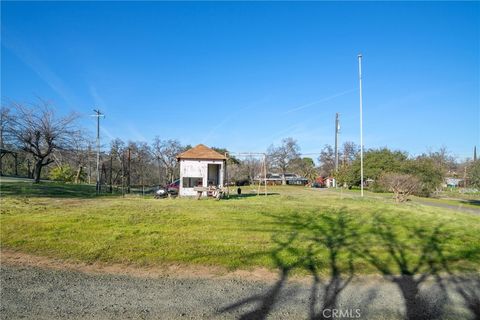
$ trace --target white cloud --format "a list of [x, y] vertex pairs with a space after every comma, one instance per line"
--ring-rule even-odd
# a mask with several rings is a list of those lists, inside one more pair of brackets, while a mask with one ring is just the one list
[[352, 89], [348, 90], [341, 92], [335, 94], [316, 101], [305, 104], [288, 110], [283, 114], [288, 114], [307, 108], [317, 104], [322, 103], [327, 101], [332, 100], [341, 96], [343, 96], [349, 93], [356, 91], [358, 89]]

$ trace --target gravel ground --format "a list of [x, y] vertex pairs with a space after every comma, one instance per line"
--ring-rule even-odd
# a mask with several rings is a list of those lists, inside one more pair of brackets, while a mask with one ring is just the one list
[[[479, 307], [479, 280], [459, 283], [448, 281], [442, 285], [430, 280], [423, 282], [417, 295], [410, 279], [392, 281], [370, 278], [354, 279], [345, 286], [345, 281], [304, 279], [283, 281], [281, 276], [277, 282], [261, 282], [244, 279], [158, 278], [144, 278], [120, 275], [96, 274], [3, 264], [1, 268], [1, 303], [0, 314], [3, 319], [231, 319], [403, 319], [408, 309], [411, 319], [477, 319], [472, 311]], [[342, 311], [344, 317], [338, 317]], [[337, 310], [336, 318], [333, 309]]]

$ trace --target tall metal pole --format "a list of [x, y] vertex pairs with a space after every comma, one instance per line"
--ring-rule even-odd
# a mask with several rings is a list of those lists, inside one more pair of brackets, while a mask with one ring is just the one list
[[264, 188], [265, 196], [269, 195], [268, 194], [267, 189], [267, 171], [266, 158], [266, 154], [264, 154], [263, 161], [264, 177]]
[[88, 149], [88, 184], [91, 184], [91, 146], [89, 142]]
[[338, 151], [338, 142], [339, 124], [339, 113], [336, 113], [335, 126], [335, 172], [338, 172], [338, 164], [339, 160]]
[[98, 109], [94, 109], [95, 115], [93, 116], [97, 117], [97, 135], [96, 139], [97, 153], [96, 173], [96, 193], [99, 194], [100, 190], [100, 175], [99, 171], [100, 151], [100, 117], [101, 117], [105, 116]]
[[363, 160], [363, 112], [362, 91], [362, 54], [358, 54], [359, 72], [359, 94], [360, 116], [360, 149], [361, 179], [361, 197], [365, 196], [364, 195], [364, 181]]

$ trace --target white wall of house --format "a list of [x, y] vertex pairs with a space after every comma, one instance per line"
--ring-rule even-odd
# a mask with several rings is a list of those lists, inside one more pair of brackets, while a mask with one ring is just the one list
[[[180, 159], [180, 183], [179, 196], [196, 196], [198, 192], [194, 191], [194, 187], [197, 183], [201, 181], [202, 186], [207, 187], [209, 182], [208, 171], [208, 164], [215, 164], [220, 166], [219, 174], [219, 178], [218, 185], [224, 186], [225, 161], [221, 160], [207, 160], [201, 159], [197, 160], [193, 159]], [[186, 180], [194, 185], [184, 185], [185, 181]], [[210, 180], [213, 179], [211, 175]], [[197, 180], [196, 178], [202, 178]]]
[[336, 187], [336, 179], [334, 178], [328, 178], [325, 180], [325, 184], [327, 188], [331, 188]]

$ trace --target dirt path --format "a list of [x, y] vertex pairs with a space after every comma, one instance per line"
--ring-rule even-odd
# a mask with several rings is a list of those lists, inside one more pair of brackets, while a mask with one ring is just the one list
[[419, 203], [424, 205], [442, 208], [469, 213], [480, 215], [480, 208], [476, 209], [476, 208], [467, 207], [460, 205], [454, 205], [443, 203], [430, 201], [425, 199], [415, 199], [414, 203]]
[[479, 303], [480, 291], [478, 279], [455, 283], [447, 279], [440, 284], [430, 279], [403, 293], [398, 287], [405, 288], [412, 284], [411, 278], [406, 277], [396, 282], [373, 277], [354, 278], [350, 281], [342, 277], [315, 281], [311, 278], [289, 280], [285, 272], [265, 281], [239, 276], [217, 276], [203, 277], [198, 275], [190, 277], [144, 274], [129, 275], [82, 271], [35, 265], [24, 265], [1, 259], [1, 301], [0, 314], [2, 319], [209, 319], [319, 319], [323, 317], [329, 319], [338, 319], [341, 312], [344, 319], [403, 319], [406, 312], [416, 314], [415, 319], [475, 319], [469, 307]]
[[[1, 249], [0, 253], [2, 264], [6, 264], [12, 266], [27, 266], [47, 269], [69, 271], [74, 271], [92, 274], [100, 274], [123, 275], [146, 278], [173, 277], [179, 279], [185, 278], [190, 279], [200, 278], [203, 279], [246, 279], [254, 281], [260, 280], [273, 282], [277, 278], [278, 274], [265, 268], [257, 268], [253, 270], [243, 270], [229, 271], [225, 268], [209, 266], [170, 264], [161, 266], [147, 267], [143, 267], [120, 264], [105, 264], [97, 262], [92, 263], [72, 262], [28, 254], [5, 249]], [[302, 281], [302, 279], [297, 277], [296, 281]]]

